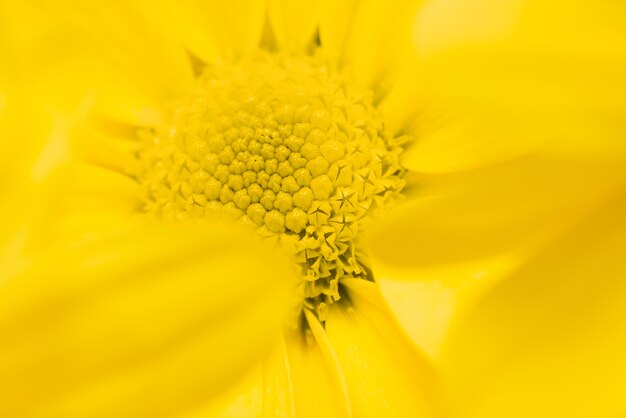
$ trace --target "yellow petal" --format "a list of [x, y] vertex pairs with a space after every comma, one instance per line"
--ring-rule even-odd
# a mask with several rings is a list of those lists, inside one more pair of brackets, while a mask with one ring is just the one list
[[[5, 171], [0, 182], [0, 191], [7, 201], [0, 209], [0, 217], [3, 223], [0, 234], [0, 255], [3, 259], [2, 270], [7, 272], [18, 267], [22, 258], [39, 246], [45, 246], [56, 240], [92, 233], [98, 229], [123, 223], [137, 212], [139, 193], [137, 182], [125, 175], [94, 166], [68, 162], [75, 157], [71, 142], [72, 118], [47, 108], [31, 96], [12, 91], [6, 111], [0, 121], [0, 154]], [[111, 155], [110, 166], [123, 166], [120, 155], [125, 156], [124, 152], [116, 150], [118, 143], [100, 141], [89, 150], [107, 151]], [[97, 156], [103, 161], [102, 155]]]
[[184, 44], [187, 49], [206, 63], [210, 63], [224, 59], [230, 60], [238, 58], [245, 52], [255, 49], [259, 44], [263, 27], [266, 17], [266, 0], [240, 0], [233, 2], [228, 2], [193, 0], [166, 0], [156, 8], [153, 2], [146, 0], [134, 0], [143, 12], [152, 16], [166, 34]]
[[623, 256], [626, 246], [626, 195], [623, 188], [618, 194], [611, 196], [610, 202], [594, 212], [575, 229], [491, 291], [473, 311], [459, 319], [450, 338], [446, 341], [442, 363], [446, 372], [450, 393], [449, 404], [454, 416], [466, 418], [527, 417], [617, 417], [626, 414], [626, 400], [624, 388], [626, 337], [626, 267]]
[[71, 121], [72, 127], [69, 137], [70, 141], [70, 154], [72, 162], [85, 163], [109, 170], [135, 179], [141, 176], [141, 167], [138, 156], [150, 131], [147, 127], [140, 127], [96, 113], [75, 118]]
[[424, 274], [419, 281], [400, 281], [382, 278], [377, 274], [377, 281], [380, 285], [381, 291], [398, 320], [412, 340], [427, 354], [432, 358], [438, 358], [442, 342], [450, 325], [456, 306], [456, 296], [454, 290], [435, 278], [427, 279]]
[[186, 2], [193, 10], [197, 10], [205, 25], [210, 28], [212, 36], [211, 40], [214, 41], [221, 57], [225, 59], [234, 59], [239, 57], [245, 52], [253, 50], [259, 46], [263, 27], [266, 17], [266, 0], [237, 0], [226, 2], [215, 0], [204, 1], [198, 0], [190, 0]]
[[365, 417], [380, 417], [387, 416], [426, 417], [435, 416], [429, 391], [433, 389], [433, 380], [428, 367], [416, 347], [410, 344], [382, 303], [382, 298], [374, 283], [354, 279], [344, 281], [347, 287], [350, 305], [333, 304], [326, 322], [326, 333], [336, 353], [345, 375], [354, 416]]
[[393, 0], [384, 2], [378, 1], [348, 2], [337, 7], [336, 2], [326, 6], [320, 28], [322, 46], [332, 57], [339, 52], [343, 55], [340, 62], [349, 64], [353, 69], [356, 80], [363, 86], [374, 91], [377, 99], [386, 92], [399, 68], [403, 65], [407, 49], [411, 48], [411, 34], [415, 15], [420, 2], [415, 0]]
[[[285, 335], [278, 338], [269, 354], [244, 378], [200, 408], [183, 417], [185, 418], [221, 417], [225, 418], [252, 417], [264, 418], [283, 417], [313, 418], [322, 417], [352, 417], [347, 399], [347, 392], [336, 357], [329, 362], [325, 350], [332, 350], [326, 337], [321, 335], [322, 341], [318, 342], [317, 337], [307, 336], [299, 330], [286, 330]], [[316, 335], [324, 332], [320, 324], [316, 322]], [[324, 350], [320, 349], [320, 344], [324, 344]]]
[[3, 394], [0, 415], [43, 417], [110, 417], [171, 416], [203, 403], [213, 394], [232, 382], [266, 351], [280, 329], [288, 307], [291, 266], [284, 264], [279, 256], [261, 246], [247, 235], [231, 227], [215, 225], [207, 228], [166, 228], [148, 224], [131, 226], [60, 247], [48, 249], [16, 276], [2, 278], [0, 290], [0, 331], [3, 341], [0, 351], [0, 386]]
[[3, 203], [0, 208], [0, 275], [19, 269], [24, 260], [26, 248], [43, 220], [50, 221], [47, 215], [53, 195], [53, 191], [51, 178], [66, 161], [69, 157], [70, 144], [68, 138], [69, 123], [65, 118], [47, 110], [29, 96], [20, 94], [19, 89], [13, 88], [7, 91], [5, 107], [0, 115], [0, 165], [4, 168], [0, 180], [0, 192], [3, 197]]
[[301, 1], [279, 0], [269, 0], [268, 7], [268, 15], [280, 50], [288, 52], [305, 52], [307, 47], [311, 44], [319, 18], [319, 6], [318, 2], [302, 0]]
[[176, 418], [237, 418], [241, 417], [252, 418], [263, 418], [263, 374], [260, 365], [255, 367], [239, 381], [214, 397], [205, 405], [188, 413], [182, 415]]
[[46, 108], [42, 103], [31, 96], [16, 88], [7, 92], [0, 117], [0, 163], [4, 169], [3, 174], [0, 178], [0, 190], [8, 190], [19, 191], [24, 183], [40, 182], [70, 157], [70, 145], [69, 134], [72, 120], [62, 114]]
[[434, 357], [438, 357], [441, 341], [455, 316], [462, 316], [484, 293], [552, 241], [618, 186], [626, 174], [620, 161], [599, 160], [591, 161], [574, 160], [570, 161], [528, 157], [516, 161], [460, 173], [418, 176], [414, 190], [415, 198], [404, 203], [374, 224], [367, 241], [373, 271], [379, 280], [388, 303], [414, 341]]
[[[406, 83], [398, 88], [411, 91], [416, 100], [404, 104], [418, 106], [418, 117], [414, 123], [417, 141], [404, 157], [406, 165], [418, 171], [442, 172], [467, 169], [488, 163], [502, 161], [539, 149], [562, 154], [625, 154], [623, 120], [626, 113], [626, 83], [622, 75], [626, 69], [626, 31], [623, 22], [626, 17], [626, 7], [619, 2], [558, 1], [548, 3], [537, 0], [509, 0], [496, 3], [491, 1], [433, 0], [425, 4], [416, 23], [415, 39], [417, 64], [413, 79], [406, 77]], [[388, 112], [403, 104], [398, 99]]]
[[419, 79], [419, 64], [415, 54], [410, 54], [410, 48], [402, 68], [398, 68], [392, 83], [379, 105], [379, 108], [383, 114], [386, 126], [391, 132], [399, 136], [409, 133], [414, 136], [420, 121], [419, 116], [424, 104], [422, 95], [419, 90], [420, 86]]
[[11, 64], [16, 78], [25, 81], [25, 86], [36, 94], [60, 107], [75, 109], [81, 106], [95, 106], [111, 115], [121, 119], [140, 124], [153, 123], [158, 120], [164, 102], [188, 90], [194, 78], [189, 60], [181, 44], [174, 39], [168, 38], [155, 21], [132, 4], [124, 2], [93, 3], [87, 4], [68, 1], [55, 3], [11, 5], [11, 15], [15, 13], [22, 15], [8, 29], [8, 41], [16, 51], [29, 51], [28, 55], [16, 52]]
[[272, 350], [263, 362], [263, 417], [294, 418], [295, 414], [294, 400], [292, 382], [292, 371], [287, 356], [284, 340], [282, 338], [275, 343]]
[[293, 373], [294, 387], [294, 392], [296, 396], [296, 409], [298, 416], [353, 417], [345, 376], [337, 355], [324, 329], [316, 317], [306, 309], [305, 314], [312, 336], [297, 335], [292, 337], [288, 346]]
[[[314, 337], [307, 337], [301, 331], [287, 330], [284, 337], [278, 338], [270, 352], [249, 375], [201, 408], [183, 418], [226, 417], [236, 418], [241, 417], [296, 417], [300, 418], [335, 417], [352, 417], [347, 399], [347, 392], [336, 357], [330, 361], [318, 344], [325, 344], [325, 350], [332, 350], [326, 337], [320, 342]], [[317, 333], [323, 330], [317, 321]]]
[[355, 75], [358, 82], [375, 92], [375, 101], [386, 94], [393, 84], [398, 73], [406, 64], [407, 52], [412, 50], [411, 37], [414, 19], [421, 1], [417, 0], [392, 0], [388, 1], [367, 1], [362, 3], [356, 15], [353, 30], [347, 44], [346, 54], [354, 67]]
[[344, 53], [346, 46], [354, 21], [355, 14], [359, 4], [359, 0], [349, 0], [338, 2], [331, 0], [320, 0], [320, 37], [321, 45], [324, 51], [333, 61], [341, 64], [345, 63]]
[[195, 56], [201, 59], [206, 63], [210, 63], [220, 58], [219, 44], [213, 26], [207, 23], [210, 18], [211, 10], [207, 2], [194, 0], [165, 0], [160, 2], [157, 8], [153, 2], [147, 0], [132, 0], [132, 4], [145, 15], [150, 17], [159, 26], [159, 30], [171, 40], [176, 40]]
[[55, 175], [45, 184], [49, 197], [40, 220], [32, 237], [32, 245], [44, 247], [55, 242], [76, 239], [125, 223], [138, 216], [140, 204], [140, 187], [136, 181], [115, 171], [84, 163], [71, 163], [61, 167]]
[[574, 219], [618, 185], [625, 174], [621, 160], [570, 160], [527, 157], [522, 159], [466, 172], [418, 176], [413, 193], [417, 198], [405, 202], [376, 225], [369, 240], [369, 249], [374, 258], [381, 263], [375, 267], [396, 266], [400, 269], [416, 266], [436, 266], [482, 259], [509, 252], [542, 237], [542, 233], [557, 231], [559, 225]]

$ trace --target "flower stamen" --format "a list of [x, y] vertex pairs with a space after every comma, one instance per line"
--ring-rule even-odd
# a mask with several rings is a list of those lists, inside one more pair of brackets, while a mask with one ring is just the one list
[[316, 58], [279, 56], [259, 52], [246, 58], [236, 65], [216, 65], [205, 68], [192, 95], [176, 103], [170, 124], [147, 137], [146, 145], [140, 155], [142, 170], [140, 177], [144, 189], [143, 210], [164, 219], [177, 220], [218, 216], [227, 216], [253, 225], [261, 236], [277, 240], [291, 251], [302, 270], [302, 307], [309, 309], [324, 322], [327, 306], [341, 299], [339, 282], [345, 278], [373, 279], [359, 245], [359, 235], [378, 211], [401, 196], [404, 171], [399, 164], [400, 142], [385, 130], [383, 121], [372, 105], [372, 93], [355, 88], [346, 75], [332, 70]]

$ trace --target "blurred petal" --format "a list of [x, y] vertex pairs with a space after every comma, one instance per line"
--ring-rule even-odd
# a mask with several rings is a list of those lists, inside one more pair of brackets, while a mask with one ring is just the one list
[[343, 57], [347, 41], [354, 23], [355, 14], [360, 2], [359, 0], [348, 0], [337, 2], [330, 0], [320, 0], [320, 37], [321, 45], [324, 51], [333, 61], [343, 64], [344, 57]]
[[3, 339], [0, 356], [0, 385], [3, 396], [0, 415], [43, 417], [103, 417], [172, 416], [199, 405], [243, 374], [251, 363], [261, 356], [280, 330], [288, 308], [291, 266], [244, 234], [230, 227], [215, 225], [205, 228], [173, 229], [149, 225], [132, 225], [48, 250], [15, 277], [4, 277], [0, 283], [0, 329]]
[[273, 348], [263, 362], [263, 417], [294, 418], [295, 414], [292, 381], [292, 371], [287, 358], [287, 354], [284, 342], [281, 338]]
[[382, 278], [377, 275], [377, 281], [380, 285], [381, 291], [398, 320], [412, 340], [427, 354], [432, 358], [438, 358], [440, 347], [456, 308], [456, 295], [454, 290], [435, 278], [430, 280], [422, 275], [419, 281], [400, 281]]
[[268, 7], [269, 16], [273, 31], [277, 41], [279, 49], [286, 52], [305, 52], [307, 47], [311, 44], [315, 30], [317, 26], [319, 18], [319, 3], [315, 1], [302, 0], [298, 1], [290, 0], [269, 0]]
[[387, 91], [392, 80], [403, 63], [407, 50], [411, 48], [411, 34], [415, 15], [420, 2], [415, 0], [393, 0], [385, 2], [373, 1], [349, 2], [339, 7], [334, 3], [328, 6], [320, 27], [322, 45], [331, 54], [336, 51], [344, 51], [341, 59], [352, 67], [357, 82], [366, 88], [374, 91], [377, 99]]
[[169, 98], [178, 96], [191, 86], [193, 79], [190, 62], [181, 44], [167, 35], [159, 23], [154, 21], [146, 10], [133, 2], [117, 1], [109, 4], [74, 7], [72, 12], [66, 12], [71, 20], [84, 29], [89, 29], [88, 35], [94, 35], [95, 30], [101, 36], [93, 40], [101, 40], [113, 59], [119, 57], [116, 63], [124, 68], [128, 68], [137, 78], [134, 82], [147, 79], [155, 88], [159, 88], [159, 98]]
[[400, 135], [415, 131], [418, 123], [422, 121], [418, 117], [424, 105], [424, 97], [419, 91], [420, 86], [419, 77], [419, 64], [415, 54], [411, 54], [410, 49], [403, 67], [399, 68], [388, 91], [380, 103], [379, 107], [384, 117], [386, 126], [393, 134]]
[[[435, 357], [450, 320], [472, 306], [486, 291], [554, 239], [621, 184], [626, 173], [620, 160], [570, 161], [529, 157], [468, 172], [419, 176], [415, 189], [416, 197], [404, 203], [374, 224], [367, 238], [367, 243], [373, 270], [379, 279], [388, 302], [413, 339]], [[433, 309], [418, 308], [418, 299]], [[416, 281], [420, 283], [385, 283], [391, 281]]]
[[360, 84], [375, 92], [375, 102], [385, 95], [394, 83], [397, 75], [405, 66], [408, 53], [412, 51], [411, 37], [414, 20], [421, 0], [390, 0], [388, 1], [363, 1], [357, 12], [352, 32], [347, 44], [346, 55], [354, 67], [355, 77]]
[[346, 284], [351, 307], [332, 305], [326, 324], [326, 331], [343, 369], [347, 384], [354, 416], [365, 417], [380, 417], [387, 416], [426, 417], [435, 416], [429, 391], [433, 390], [433, 380], [427, 365], [418, 351], [398, 328], [393, 318], [385, 308], [380, 294], [375, 284], [357, 279], [347, 279], [342, 282]]
[[525, 158], [468, 172], [424, 176], [419, 177], [414, 191], [416, 198], [405, 202], [376, 225], [369, 239], [369, 250], [377, 262], [376, 269], [395, 265], [399, 269], [417, 266], [437, 266], [449, 263], [468, 262], [507, 253], [537, 239], [542, 232], [558, 229], [559, 225], [573, 219], [604, 195], [616, 187], [626, 174], [621, 160], [560, 160], [535, 157]]
[[261, 367], [254, 367], [244, 378], [214, 397], [205, 405], [187, 414], [184, 414], [176, 418], [236, 418], [240, 417], [253, 418], [262, 418], [263, 406], [263, 376]]
[[259, 46], [262, 31], [266, 16], [266, 0], [238, 0], [229, 2], [194, 0], [165, 0], [159, 7], [155, 7], [153, 2], [146, 0], [134, 0], [145, 14], [149, 14], [158, 22], [163, 32], [184, 44], [187, 49], [206, 63], [210, 63], [223, 59], [232, 60], [240, 57], [243, 53], [253, 50]]
[[28, 183], [40, 182], [70, 157], [70, 147], [69, 134], [71, 122], [68, 118], [58, 112], [48, 109], [33, 97], [17, 89], [12, 89], [5, 97], [5, 101], [0, 112], [0, 163], [4, 169], [0, 178], [0, 190], [17, 192]]
[[43, 100], [47, 100], [60, 108], [73, 110], [85, 105], [94, 106], [114, 117], [138, 124], [155, 123], [158, 119], [164, 102], [179, 95], [188, 89], [193, 79], [192, 69], [187, 55], [179, 42], [166, 36], [157, 23], [132, 4], [124, 2], [92, 3], [65, 1], [53, 3], [35, 3], [11, 4], [10, 16], [20, 16], [10, 20], [7, 42], [12, 46], [13, 54], [14, 81], [21, 80], [27, 81], [24, 85]]
[[[136, 128], [130, 125], [122, 124], [114, 127], [106, 126], [104, 122], [99, 125], [94, 122], [89, 123], [82, 123], [74, 129], [72, 137], [72, 154], [73, 160], [91, 164], [95, 166], [107, 169], [130, 177], [137, 176], [138, 170], [137, 152], [142, 148]], [[123, 132], [115, 132], [116, 127]]]
[[190, 52], [207, 63], [213, 62], [221, 57], [219, 43], [212, 25], [206, 24], [212, 12], [209, 7], [208, 2], [195, 0], [166, 0], [159, 2], [159, 7], [155, 7], [155, 3], [148, 0], [132, 0], [132, 2], [142, 14], [150, 17], [159, 26], [159, 30], [171, 40], [176, 40]]
[[259, 45], [263, 27], [266, 17], [266, 0], [235, 0], [227, 2], [215, 0], [204, 1], [200, 0], [188, 0], [188, 4], [200, 13], [205, 25], [211, 29], [213, 38], [222, 58], [233, 60], [239, 57], [244, 53], [256, 49]]
[[294, 379], [297, 383], [296, 389], [297, 401], [296, 408], [298, 416], [353, 417], [346, 380], [340, 363], [334, 348], [320, 322], [310, 311], [306, 310], [305, 313], [314, 341], [305, 340], [301, 337], [290, 344], [290, 360], [293, 365]]
[[139, 185], [132, 179], [117, 172], [89, 164], [79, 163], [73, 163], [62, 166], [52, 179], [46, 184], [50, 197], [45, 214], [39, 223], [35, 224], [35, 228], [32, 245], [44, 247], [56, 242], [76, 239], [123, 224], [138, 216], [140, 193]]
[[623, 383], [626, 372], [626, 291], [624, 253], [626, 246], [626, 195], [623, 188], [618, 194], [611, 196], [610, 203], [595, 211], [573, 231], [492, 290], [473, 311], [459, 319], [445, 347], [442, 364], [446, 369], [451, 397], [449, 401], [454, 416], [467, 418], [526, 417], [617, 417], [626, 414], [626, 390]]
[[0, 164], [3, 169], [0, 178], [0, 192], [3, 197], [3, 203], [0, 207], [0, 276], [19, 270], [26, 257], [26, 249], [44, 219], [49, 220], [47, 216], [55, 191], [51, 178], [69, 158], [70, 145], [68, 140], [69, 122], [65, 117], [45, 108], [39, 103], [13, 86], [8, 92], [0, 117]]
[[[336, 359], [329, 362], [327, 357], [322, 351], [315, 337], [307, 336], [299, 330], [287, 330], [284, 338], [277, 339], [272, 350], [254, 370], [235, 385], [213, 399], [205, 406], [184, 417], [185, 418], [222, 417], [267, 417], [296, 417], [300, 418], [337, 417], [351, 417], [350, 408], [347, 402], [347, 390]], [[321, 337], [327, 349], [332, 350], [327, 338]], [[316, 333], [324, 332], [318, 321]]]
[[[425, 4], [416, 23], [416, 64], [412, 77], [404, 76], [404, 85], [397, 85], [404, 102], [396, 97], [385, 111], [392, 114], [400, 105], [417, 107], [418, 116], [414, 123], [416, 142], [405, 155], [405, 165], [417, 171], [442, 172], [468, 169], [488, 163], [503, 161], [539, 149], [560, 154], [604, 155], [625, 154], [623, 119], [626, 113], [626, 81], [622, 75], [626, 70], [626, 6], [620, 2], [559, 1], [547, 3], [539, 0], [509, 0], [495, 3], [489, 0], [431, 0]], [[395, 127], [408, 125], [397, 122]], [[405, 101], [412, 96], [415, 100]]]

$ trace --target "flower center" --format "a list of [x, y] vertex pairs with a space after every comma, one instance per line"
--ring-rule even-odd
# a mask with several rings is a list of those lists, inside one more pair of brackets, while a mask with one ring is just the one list
[[246, 57], [235, 65], [213, 65], [205, 69], [191, 95], [177, 103], [170, 122], [160, 130], [151, 134], [140, 156], [143, 172], [140, 177], [144, 188], [144, 211], [166, 219], [203, 218], [217, 215], [235, 218], [254, 225], [260, 235], [278, 240], [294, 254], [302, 272], [302, 307], [311, 310], [323, 321], [329, 305], [341, 299], [340, 283], [343, 278], [373, 279], [359, 244], [359, 234], [383, 207], [399, 197], [404, 183], [398, 157], [402, 150], [397, 139], [391, 136], [373, 105], [371, 93], [357, 89], [345, 74], [333, 71], [315, 58], [276, 56], [264, 52]]

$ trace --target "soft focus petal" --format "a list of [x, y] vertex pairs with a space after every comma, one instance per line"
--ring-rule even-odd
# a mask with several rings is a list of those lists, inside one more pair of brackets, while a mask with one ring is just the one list
[[356, 279], [342, 281], [348, 287], [350, 307], [332, 305], [326, 324], [326, 331], [344, 372], [354, 416], [363, 417], [402, 416], [410, 417], [428, 417], [435, 416], [429, 391], [433, 389], [433, 380], [422, 356], [399, 329], [382, 302], [382, 298], [374, 283]]
[[346, 55], [354, 69], [356, 79], [364, 86], [373, 90], [379, 95], [385, 92], [389, 87], [390, 80], [398, 70], [398, 66], [403, 65], [402, 59], [410, 47], [411, 34], [414, 19], [420, 0], [392, 0], [390, 1], [366, 1], [362, 2], [356, 14], [353, 29], [347, 44]]
[[3, 203], [0, 207], [0, 275], [8, 274], [18, 268], [23, 263], [27, 247], [35, 234], [37, 229], [47, 217], [51, 201], [56, 197], [51, 178], [66, 161], [69, 157], [70, 145], [68, 139], [69, 121], [65, 117], [47, 109], [27, 95], [13, 87], [7, 91], [6, 100], [0, 113], [0, 164], [2, 168], [0, 179], [0, 192], [3, 197]]
[[[0, 157], [4, 170], [0, 182], [0, 191], [6, 199], [0, 210], [2, 225], [0, 236], [0, 269], [5, 272], [14, 270], [28, 254], [59, 240], [72, 239], [108, 227], [114, 227], [124, 222], [136, 213], [139, 195], [138, 184], [123, 171], [131, 166], [133, 142], [98, 134], [94, 130], [84, 136], [91, 138], [88, 146], [80, 150], [72, 140], [76, 118], [43, 103], [38, 99], [15, 86], [7, 96], [7, 103], [0, 117]], [[76, 159], [97, 164], [93, 165], [71, 161]]]
[[417, 121], [424, 104], [424, 98], [419, 91], [420, 86], [419, 65], [417, 57], [409, 52], [404, 63], [402, 68], [399, 68], [389, 89], [379, 105], [380, 110], [384, 116], [386, 125], [389, 130], [396, 135], [400, 135], [416, 131]]
[[89, 164], [79, 163], [72, 163], [60, 167], [56, 174], [48, 181], [46, 187], [51, 196], [46, 206], [46, 212], [38, 223], [34, 224], [31, 246], [38, 247], [43, 247], [59, 241], [71, 240], [128, 222], [132, 218], [138, 218], [139, 197], [140, 195], [139, 186], [136, 181], [117, 172]]
[[[309, 321], [315, 321], [313, 335], [296, 330], [286, 330], [284, 336], [277, 339], [272, 350], [248, 375], [230, 388], [184, 418], [223, 417], [257, 417], [262, 418], [285, 417], [310, 418], [325, 417], [352, 417], [347, 397], [347, 389], [336, 356], [329, 360], [327, 350], [333, 350], [324, 334], [324, 330], [315, 317], [309, 317]], [[320, 344], [325, 345], [324, 349], [320, 349]]]
[[325, 53], [334, 61], [343, 64], [345, 60], [344, 55], [347, 41], [354, 23], [355, 14], [360, 2], [359, 0], [347, 0], [339, 2], [331, 0], [320, 0], [320, 41]]
[[504, 417], [617, 417], [626, 414], [626, 388], [623, 383], [626, 372], [626, 284], [626, 266], [623, 255], [626, 248], [626, 197], [623, 190], [606, 205], [597, 210], [576, 229], [499, 285], [469, 314], [459, 318], [445, 347], [443, 361], [450, 385], [452, 416], [489, 418]]
[[[431, 0], [424, 5], [415, 24], [416, 62], [412, 76], [405, 76], [397, 97], [384, 109], [391, 114], [403, 106], [415, 108], [406, 116], [413, 118], [417, 141], [404, 157], [406, 165], [418, 171], [444, 172], [472, 168], [488, 162], [503, 161], [539, 148], [551, 152], [582, 155], [626, 153], [623, 122], [626, 111], [626, 84], [623, 74], [626, 70], [626, 6], [621, 2], [560, 1], [547, 3], [539, 0], [509, 0], [495, 3], [489, 0]], [[408, 121], [395, 127], [407, 126]]]
[[388, 302], [396, 317], [412, 340], [427, 354], [432, 358], [438, 358], [442, 341], [453, 317], [456, 306], [456, 291], [440, 281], [438, 276], [429, 280], [422, 276], [419, 281], [400, 281], [377, 276], [377, 281], [385, 298]]
[[376, 225], [369, 239], [369, 250], [379, 263], [374, 267], [396, 266], [400, 269], [416, 266], [435, 266], [453, 262], [471, 261], [509, 252], [540, 237], [542, 231], [557, 230], [559, 225], [573, 219], [619, 183], [626, 173], [620, 160], [570, 160], [527, 157], [509, 162], [466, 172], [436, 175], [424, 175], [417, 178], [414, 193], [417, 198], [405, 202]]
[[206, 1], [190, 0], [162, 0], [156, 8], [154, 2], [147, 0], [130, 0], [142, 14], [150, 17], [159, 26], [159, 30], [171, 40], [178, 41], [186, 50], [207, 63], [220, 59], [220, 48], [213, 25], [207, 24], [208, 16], [212, 13]]
[[200, 404], [240, 376], [254, 360], [263, 354], [280, 329], [287, 310], [291, 268], [247, 235], [230, 227], [215, 225], [206, 228], [176, 229], [131, 224], [118, 230], [47, 250], [16, 275], [2, 278], [0, 285], [0, 332], [2, 339], [0, 358], [1, 415], [43, 417], [104, 417], [173, 416]]
[[390, 1], [374, 1], [348, 2], [338, 8], [335, 3], [328, 7], [325, 17], [321, 22], [320, 31], [323, 49], [328, 47], [328, 53], [332, 55], [333, 51], [342, 50], [340, 62], [351, 66], [357, 82], [366, 88], [374, 90], [376, 100], [387, 91], [399, 69], [403, 64], [408, 51], [411, 47], [411, 34], [415, 15], [420, 2], [415, 0], [394, 0]]
[[254, 418], [263, 418], [263, 374], [260, 366], [254, 368], [245, 376], [239, 381], [217, 395], [204, 405], [188, 413], [176, 417], [178, 418], [235, 418], [239, 417]]
[[191, 84], [193, 75], [189, 59], [181, 44], [160, 30], [158, 23], [133, 4], [125, 2], [103, 3], [90, 3], [65, 1], [53, 3], [12, 3], [6, 15], [10, 16], [6, 40], [12, 52], [13, 83], [24, 80], [23, 85], [43, 100], [52, 101], [55, 106], [74, 111], [82, 106], [96, 107], [114, 117], [139, 124], [154, 123], [158, 120], [163, 102], [186, 91]]
[[206, 26], [211, 28], [213, 39], [222, 57], [228, 59], [238, 58], [245, 52], [253, 50], [259, 46], [263, 27], [266, 17], [266, 0], [237, 0], [226, 2], [215, 0], [204, 1], [196, 0], [189, 0], [189, 5], [199, 12]]
[[[618, 187], [626, 174], [621, 160], [559, 160], [534, 157], [459, 173], [417, 176], [415, 190], [417, 197], [404, 203], [374, 224], [368, 236], [368, 248], [373, 268], [390, 305], [415, 341], [435, 356], [451, 319], [471, 306], [483, 293], [551, 241], [557, 238], [601, 199]], [[416, 311], [418, 299], [430, 306]], [[386, 283], [386, 281], [417, 281], [421, 283]]]
[[31, 96], [17, 89], [12, 89], [7, 91], [0, 106], [0, 163], [3, 169], [0, 179], [0, 191], [18, 192], [29, 183], [40, 182], [69, 158], [70, 150], [69, 132], [71, 121], [60, 113], [47, 108]]
[[121, 123], [115, 124], [110, 120], [98, 122], [93, 120], [75, 125], [71, 137], [72, 160], [83, 162], [131, 177], [136, 177], [138, 173], [138, 167], [137, 154], [140, 150], [142, 145], [136, 127]]
[[269, 0], [268, 5], [268, 13], [274, 34], [277, 40], [278, 48], [282, 51], [295, 53], [300, 52], [305, 52], [307, 47], [311, 44], [319, 18], [319, 2], [303, 0], [299, 1], [289, 0]]
[[213, 0], [206, 1], [200, 0], [167, 0], [155, 7], [154, 3], [147, 0], [134, 0], [143, 13], [151, 16], [160, 26], [161, 30], [170, 37], [179, 41], [193, 54], [198, 57], [206, 63], [224, 59], [232, 60], [257, 47], [260, 41], [263, 27], [266, 17], [266, 0], [240, 0], [228, 2]]
[[325, 330], [313, 313], [307, 310], [305, 314], [313, 338], [292, 338], [289, 347], [295, 386], [297, 417], [312, 417], [321, 416], [330, 417], [353, 417], [345, 375], [334, 348]]
[[295, 417], [294, 399], [292, 381], [292, 371], [287, 356], [286, 348], [283, 340], [281, 339], [274, 346], [270, 353], [263, 361], [263, 402], [262, 409], [264, 417], [291, 418]]

